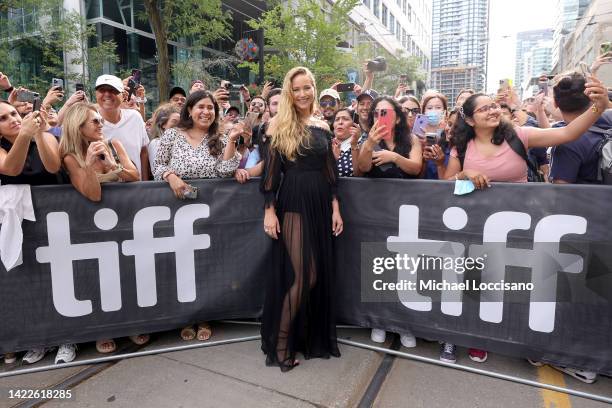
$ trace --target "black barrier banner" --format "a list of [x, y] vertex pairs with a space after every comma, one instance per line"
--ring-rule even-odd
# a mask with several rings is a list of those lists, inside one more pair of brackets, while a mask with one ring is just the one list
[[[454, 183], [434, 181], [343, 179], [340, 184], [341, 207], [346, 231], [335, 241], [337, 313], [341, 321], [367, 327], [383, 328], [396, 332], [410, 330], [420, 337], [612, 374], [612, 220], [606, 205], [612, 201], [612, 188], [604, 186], [558, 186], [539, 184], [494, 184], [490, 189], [459, 197], [452, 194]], [[35, 346], [95, 340], [177, 328], [196, 321], [258, 317], [265, 292], [266, 258], [271, 242], [262, 231], [263, 200], [254, 181], [241, 186], [232, 180], [194, 181], [199, 190], [198, 200], [176, 200], [165, 183], [132, 183], [105, 186], [101, 203], [91, 203], [68, 186], [32, 187], [37, 222], [24, 222], [23, 265], [6, 272], [0, 264], [0, 309], [1, 313], [0, 352], [22, 350]]]

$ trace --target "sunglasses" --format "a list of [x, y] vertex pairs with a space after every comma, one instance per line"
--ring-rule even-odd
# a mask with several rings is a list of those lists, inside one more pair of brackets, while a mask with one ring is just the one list
[[251, 102], [251, 104], [249, 105], [253, 106], [264, 107], [265, 105], [264, 103], [260, 102]]
[[474, 113], [479, 113], [481, 112], [488, 113], [492, 110], [497, 110], [501, 109], [501, 106], [500, 105], [496, 103], [491, 103], [493, 104], [483, 106], [475, 110], [474, 109]]
[[103, 118], [99, 117], [101, 118], [95, 118], [91, 120], [91, 123], [95, 125], [96, 126], [104, 125], [105, 122]]
[[420, 113], [420, 108], [404, 108], [402, 109], [403, 113], [407, 113], [412, 115], [416, 115]]
[[324, 101], [320, 102], [320, 107], [323, 108], [335, 107], [336, 105], [336, 101], [334, 100], [332, 101]]

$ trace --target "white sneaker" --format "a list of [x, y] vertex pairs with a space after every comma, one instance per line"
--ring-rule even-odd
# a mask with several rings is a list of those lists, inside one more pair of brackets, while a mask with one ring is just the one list
[[381, 329], [374, 329], [374, 327], [371, 331], [371, 339], [373, 342], [380, 343], [384, 343], [386, 338], [386, 331]]
[[559, 371], [563, 372], [583, 382], [589, 384], [594, 383], [597, 379], [597, 374], [594, 372], [592, 372], [565, 367], [550, 365], [555, 369]]
[[72, 362], [76, 356], [76, 344], [61, 344], [58, 349], [55, 360], [55, 364]]
[[33, 364], [43, 359], [46, 353], [46, 348], [34, 348], [30, 350], [23, 356], [22, 361], [29, 364]]
[[407, 331], [400, 335], [400, 339], [402, 346], [406, 347], [407, 348], [412, 348], [416, 347], [416, 339], [414, 335], [411, 332]]
[[17, 358], [16, 359], [16, 354], [12, 352], [8, 352], [10, 353], [5, 353], [4, 358], [5, 365], [6, 364], [12, 364], [16, 362]]

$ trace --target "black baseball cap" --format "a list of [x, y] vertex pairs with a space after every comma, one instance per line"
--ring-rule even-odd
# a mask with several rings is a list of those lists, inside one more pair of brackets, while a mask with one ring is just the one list
[[185, 97], [187, 97], [185, 90], [181, 87], [175, 86], [177, 87], [174, 87], [170, 90], [169, 97], [170, 98], [176, 94], [180, 94], [184, 96]]
[[357, 97], [357, 101], [359, 101], [361, 98], [366, 96], [371, 98], [373, 100], [377, 99], [379, 96], [378, 92], [372, 89], [368, 89], [364, 91]]

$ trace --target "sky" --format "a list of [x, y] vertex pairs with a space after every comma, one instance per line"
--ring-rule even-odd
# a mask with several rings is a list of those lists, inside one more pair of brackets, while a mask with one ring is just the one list
[[495, 93], [499, 85], [499, 79], [514, 78], [516, 39], [517, 32], [554, 27], [555, 9], [558, 0], [490, 0], [489, 39], [487, 81], [487, 92]]

